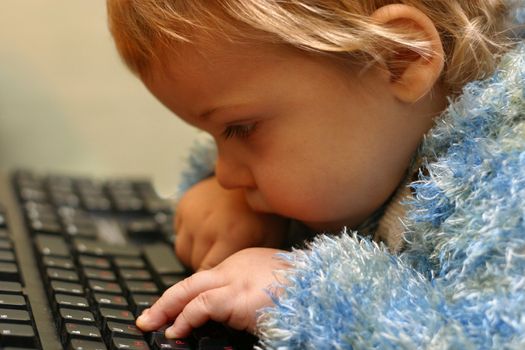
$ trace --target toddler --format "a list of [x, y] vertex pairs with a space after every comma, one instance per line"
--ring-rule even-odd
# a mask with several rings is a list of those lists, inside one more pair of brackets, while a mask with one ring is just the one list
[[[510, 41], [507, 23], [511, 1], [361, 0], [336, 1], [296, 0], [284, 1], [252, 0], [196, 1], [187, 0], [108, 0], [109, 25], [122, 58], [156, 98], [183, 120], [212, 136], [215, 145], [202, 144], [193, 159], [176, 212], [176, 252], [183, 262], [199, 271], [166, 291], [136, 322], [146, 332], [175, 320], [165, 333], [169, 337], [182, 337], [211, 319], [259, 335], [262, 346], [275, 348], [517, 348], [525, 343], [524, 234], [525, 175], [524, 48]], [[291, 227], [298, 223], [310, 231], [340, 235], [320, 235], [305, 250], [283, 251]], [[499, 63], [502, 67], [489, 79], [463, 87], [469, 82], [490, 77]]]

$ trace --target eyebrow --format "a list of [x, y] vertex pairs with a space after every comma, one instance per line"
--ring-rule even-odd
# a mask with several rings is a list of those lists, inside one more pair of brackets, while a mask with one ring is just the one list
[[223, 110], [234, 109], [239, 109], [246, 108], [250, 105], [248, 104], [234, 104], [230, 105], [224, 105], [207, 110], [201, 114], [199, 116], [200, 119], [204, 120], [208, 120], [212, 115], [217, 113]]
[[205, 120], [209, 119], [210, 115], [212, 115], [218, 111], [219, 110], [224, 108], [222, 107], [216, 107], [218, 108], [214, 108], [210, 109], [199, 115], [199, 118]]

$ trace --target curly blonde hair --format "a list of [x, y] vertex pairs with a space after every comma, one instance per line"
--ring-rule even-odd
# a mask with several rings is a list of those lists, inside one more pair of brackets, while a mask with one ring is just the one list
[[234, 0], [208, 1], [179, 0], [107, 0], [110, 29], [121, 57], [133, 72], [140, 75], [144, 75], [162, 50], [176, 42], [191, 42], [196, 29], [215, 35], [223, 35], [231, 39], [264, 41], [289, 44], [301, 49], [364, 61], [383, 61], [390, 53], [409, 50], [424, 57], [429, 54], [428, 42], [408, 30], [400, 30], [399, 26], [386, 26], [375, 23], [369, 16], [377, 9], [388, 4], [399, 3], [412, 6], [422, 11], [433, 21], [442, 39], [445, 55], [445, 68], [441, 79], [451, 94], [457, 93], [466, 82], [482, 78], [491, 73], [495, 67], [499, 57], [512, 44], [507, 36], [509, 1], [499, 0], [465, 0], [461, 1], [443, 0]]

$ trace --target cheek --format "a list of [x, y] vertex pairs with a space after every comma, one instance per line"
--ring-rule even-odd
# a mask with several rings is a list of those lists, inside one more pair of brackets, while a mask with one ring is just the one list
[[[284, 135], [282, 130], [274, 130], [271, 139], [261, 147], [255, 157], [257, 161], [251, 164], [258, 192], [271, 211], [284, 216], [306, 221], [330, 211], [335, 211], [334, 205], [339, 201], [338, 195], [343, 187], [347, 190], [348, 184], [341, 184], [341, 173], [337, 165], [337, 158], [341, 156], [326, 148], [331, 148], [317, 132], [308, 132], [308, 125], [303, 125], [302, 128], [292, 127], [287, 128], [288, 132]], [[291, 132], [300, 129], [301, 133]], [[329, 158], [327, 154], [333, 155]]]
[[374, 163], [360, 155], [351, 156], [346, 152], [341, 154], [333, 150], [322, 157], [314, 157], [310, 155], [302, 162], [298, 156], [277, 162], [275, 157], [271, 166], [257, 168], [257, 189], [270, 211], [277, 214], [306, 222], [337, 222], [345, 219], [349, 225], [357, 223], [371, 214], [386, 200], [395, 188], [396, 181], [385, 181], [382, 171]]
[[257, 180], [257, 190], [264, 201], [272, 212], [284, 216], [304, 221], [311, 221], [328, 220], [335, 216], [340, 216], [342, 212], [346, 214], [353, 209], [348, 207], [349, 194], [354, 186], [347, 182], [343, 183], [336, 172], [325, 168], [321, 164], [316, 165], [309, 162], [310, 166], [306, 167], [288, 162], [279, 166], [262, 169]]

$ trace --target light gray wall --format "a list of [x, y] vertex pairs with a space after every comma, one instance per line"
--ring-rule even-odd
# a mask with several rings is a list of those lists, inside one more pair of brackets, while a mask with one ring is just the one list
[[163, 195], [169, 195], [174, 191], [183, 157], [197, 131], [181, 122], [151, 96], [137, 79], [128, 72], [117, 56], [106, 23], [105, 0], [0, 0], [0, 168], [28, 167], [43, 171], [62, 172], [103, 176], [127, 174], [152, 177], [157, 190]]

